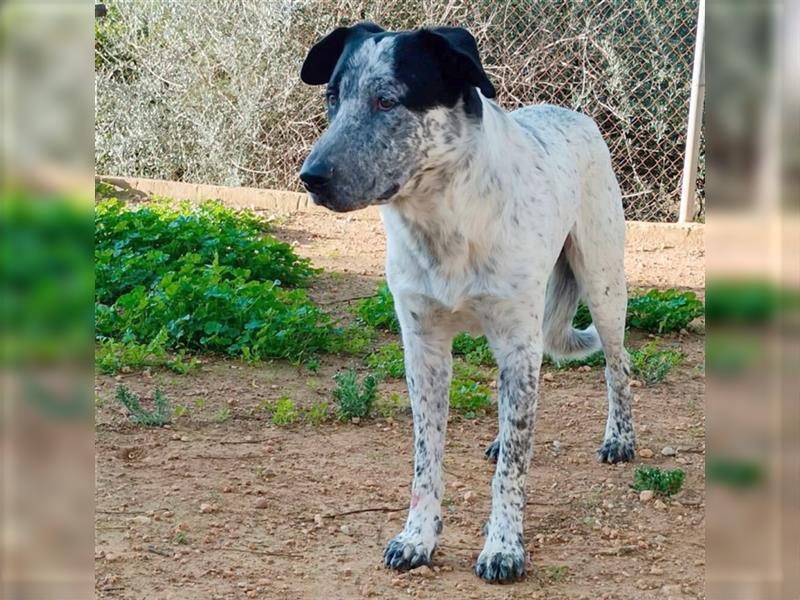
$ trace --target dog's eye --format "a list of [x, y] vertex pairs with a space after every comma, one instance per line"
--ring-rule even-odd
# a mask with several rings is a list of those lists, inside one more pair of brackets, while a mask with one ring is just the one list
[[332, 91], [328, 91], [325, 97], [326, 103], [330, 108], [336, 105], [338, 101], [338, 96], [336, 92]]
[[390, 98], [384, 97], [379, 97], [376, 102], [376, 106], [378, 110], [383, 111], [387, 111], [392, 109], [396, 105], [396, 101]]

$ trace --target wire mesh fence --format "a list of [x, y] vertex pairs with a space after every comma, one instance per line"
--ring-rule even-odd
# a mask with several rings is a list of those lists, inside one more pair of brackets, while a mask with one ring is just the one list
[[[679, 204], [698, 0], [655, 2], [651, 0], [334, 0], [204, 1], [128, 0], [107, 3], [109, 11], [96, 25], [96, 163], [99, 172], [228, 185], [241, 185], [299, 190], [298, 167], [325, 125], [321, 90], [300, 83], [299, 70], [308, 47], [338, 25], [369, 19], [388, 29], [408, 29], [426, 25], [466, 26], [477, 38], [487, 73], [498, 89], [498, 102], [507, 110], [541, 102], [570, 107], [594, 117], [608, 142], [623, 194], [627, 219], [674, 222]], [[703, 210], [703, 176], [697, 191], [699, 212]]]

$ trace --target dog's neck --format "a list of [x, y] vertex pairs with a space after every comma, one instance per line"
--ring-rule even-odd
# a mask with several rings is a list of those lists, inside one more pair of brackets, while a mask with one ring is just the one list
[[455, 267], [461, 262], [453, 257], [467, 255], [470, 264], [489, 256], [498, 231], [487, 231], [488, 224], [497, 223], [496, 214], [509, 199], [508, 183], [516, 159], [512, 145], [520, 132], [505, 112], [492, 102], [481, 97], [483, 113], [480, 120], [465, 116], [456, 118], [445, 112], [435, 116], [435, 124], [427, 127], [427, 133], [435, 137], [431, 144], [428, 160], [391, 203], [383, 208], [385, 214], [405, 230], [409, 238], [419, 243], [421, 252], [431, 258], [435, 264], [449, 264]]

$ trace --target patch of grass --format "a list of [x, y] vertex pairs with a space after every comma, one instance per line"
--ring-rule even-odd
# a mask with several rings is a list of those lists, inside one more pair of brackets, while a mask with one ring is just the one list
[[175, 418], [187, 417], [187, 418], [191, 416], [191, 411], [186, 405], [176, 404], [173, 410], [173, 414]]
[[232, 414], [230, 408], [227, 404], [223, 404], [218, 410], [212, 417], [213, 422], [220, 424], [227, 422], [231, 418]]
[[630, 351], [631, 368], [634, 375], [648, 385], [662, 381], [673, 368], [682, 362], [685, 356], [682, 352], [672, 349], [660, 349], [655, 339], [640, 348]]
[[374, 328], [397, 333], [401, 330], [398, 322], [394, 305], [393, 298], [387, 284], [383, 282], [379, 286], [374, 296], [361, 300], [357, 305], [356, 310], [358, 317], [361, 322]]
[[313, 426], [317, 426], [328, 420], [330, 413], [330, 408], [328, 403], [324, 401], [316, 401], [308, 408], [303, 411], [303, 420], [307, 423]]
[[[300, 361], [337, 343], [344, 333], [308, 297], [304, 289], [283, 289], [287, 286], [304, 286], [316, 272], [307, 260], [297, 256], [290, 246], [265, 234], [265, 223], [251, 212], [233, 210], [211, 201], [194, 208], [187, 203], [156, 201], [134, 209], [115, 199], [98, 201], [95, 214], [95, 261], [96, 267], [95, 316], [97, 338], [147, 346], [157, 338], [165, 350], [183, 349], [222, 352], [252, 360], [284, 358]], [[113, 368], [113, 360], [106, 358], [107, 369]]]
[[671, 289], [663, 290], [653, 289], [643, 294], [631, 296], [628, 301], [627, 320], [628, 325], [635, 328], [657, 333], [676, 331], [686, 327], [694, 319], [704, 314], [704, 306], [694, 292]]
[[560, 583], [567, 579], [570, 573], [570, 569], [568, 565], [547, 565], [541, 567], [535, 571], [537, 579], [549, 584], [552, 583]]
[[398, 379], [405, 377], [405, 370], [403, 350], [398, 342], [392, 342], [379, 348], [367, 357], [366, 362], [376, 376], [381, 379], [387, 378]]
[[299, 419], [299, 413], [294, 402], [288, 396], [284, 395], [277, 399], [273, 407], [273, 412], [271, 418], [272, 424], [278, 426], [287, 426], [296, 423]]
[[305, 366], [310, 372], [314, 373], [318, 372], [320, 368], [320, 363], [316, 357], [311, 357], [305, 360]]
[[657, 467], [638, 467], [634, 473], [634, 480], [633, 487], [638, 491], [651, 490], [661, 495], [670, 496], [678, 492], [682, 487], [685, 477], [685, 473], [682, 469], [666, 470], [662, 470]]
[[456, 336], [453, 341], [453, 354], [463, 356], [465, 361], [474, 365], [491, 366], [497, 366], [487, 339], [483, 336], [474, 337], [467, 333], [463, 333]]
[[462, 415], [466, 418], [475, 418], [487, 412], [491, 405], [492, 394], [490, 389], [486, 386], [478, 382], [467, 379], [454, 378], [451, 384], [449, 395], [449, 403], [451, 408]]
[[366, 352], [375, 337], [375, 329], [370, 326], [362, 324], [357, 324], [338, 330], [339, 335], [329, 341], [326, 348], [329, 352], [346, 354], [351, 355], [361, 355]]
[[152, 411], [148, 411], [142, 406], [140, 397], [124, 385], [119, 385], [116, 390], [116, 398], [118, 402], [124, 406], [132, 420], [137, 424], [142, 426], [151, 427], [163, 426], [171, 422], [173, 411], [169, 399], [157, 388], [154, 393], [154, 407]]
[[345, 421], [367, 418], [370, 414], [377, 395], [378, 380], [372, 375], [365, 376], [361, 384], [356, 373], [353, 369], [335, 375], [336, 387], [332, 390], [332, 394], [337, 403], [337, 415], [340, 420]]

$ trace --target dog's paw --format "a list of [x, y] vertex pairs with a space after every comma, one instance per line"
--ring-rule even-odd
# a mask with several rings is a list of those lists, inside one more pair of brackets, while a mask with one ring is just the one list
[[496, 463], [498, 459], [499, 451], [500, 447], [499, 442], [496, 438], [485, 450], [485, 457], [492, 462]]
[[523, 577], [525, 573], [525, 557], [524, 548], [521, 543], [517, 544], [500, 544], [496, 545], [487, 543], [477, 560], [475, 567], [476, 574], [485, 581], [492, 583], [505, 583], [514, 581]]
[[627, 462], [632, 460], [635, 456], [635, 448], [633, 442], [619, 440], [611, 438], [605, 441], [601, 447], [597, 450], [598, 459], [602, 462], [613, 464], [620, 462]]
[[401, 532], [386, 545], [383, 558], [386, 567], [402, 571], [413, 569], [425, 565], [430, 565], [434, 549], [434, 547], [428, 548], [420, 536], [405, 532]]

